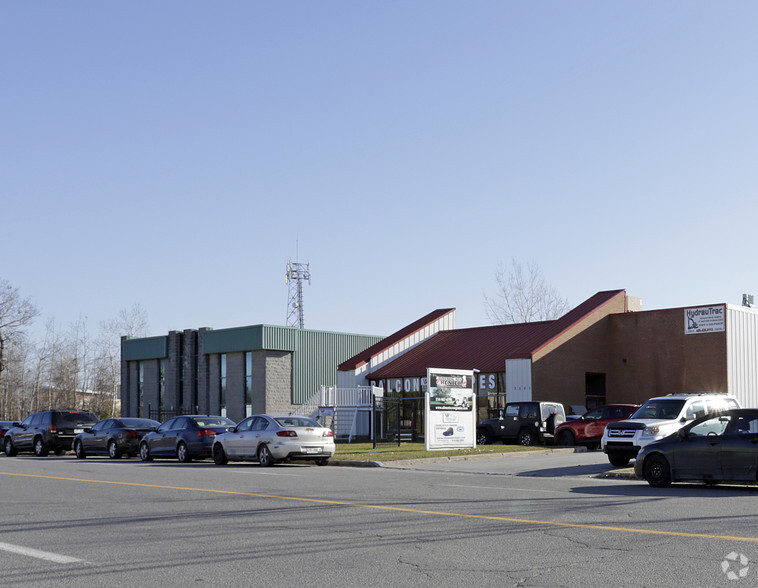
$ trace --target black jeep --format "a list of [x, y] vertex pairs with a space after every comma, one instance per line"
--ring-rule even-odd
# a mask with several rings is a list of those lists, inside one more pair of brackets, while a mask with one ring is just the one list
[[556, 402], [524, 401], [507, 403], [505, 407], [501, 412], [500, 417], [483, 421], [477, 426], [477, 444], [488, 444], [497, 441], [517, 441], [520, 445], [528, 446], [540, 443], [553, 442], [555, 427], [566, 421], [565, 410], [562, 404]]

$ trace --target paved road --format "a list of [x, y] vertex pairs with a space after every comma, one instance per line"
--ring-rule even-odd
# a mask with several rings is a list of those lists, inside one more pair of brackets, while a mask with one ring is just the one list
[[[758, 585], [758, 521], [755, 514], [757, 488], [684, 485], [659, 491], [640, 481], [597, 478], [611, 468], [601, 453], [567, 453], [368, 468], [287, 465], [264, 469], [252, 464], [218, 467], [209, 462], [185, 464], [128, 460], [17, 457], [0, 459], [0, 577], [5, 584], [25, 586], [188, 586], [457, 586], [721, 586]], [[731, 581], [721, 567], [725, 565], [738, 578]]]

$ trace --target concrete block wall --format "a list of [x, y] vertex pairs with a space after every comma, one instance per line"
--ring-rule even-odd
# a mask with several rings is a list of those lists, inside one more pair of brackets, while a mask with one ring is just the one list
[[265, 363], [265, 400], [266, 412], [273, 413], [291, 413], [296, 407], [292, 402], [292, 354], [288, 352], [275, 352], [269, 351], [264, 355]]

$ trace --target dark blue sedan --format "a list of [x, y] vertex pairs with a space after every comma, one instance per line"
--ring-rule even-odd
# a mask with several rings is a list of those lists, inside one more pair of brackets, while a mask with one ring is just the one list
[[133, 458], [138, 454], [140, 441], [144, 435], [157, 429], [161, 423], [152, 419], [140, 418], [128, 418], [111, 418], [105, 419], [86, 429], [81, 433], [77, 434], [74, 439], [72, 447], [76, 457], [82, 459], [90, 455], [107, 455], [114, 460], [126, 455]]
[[713, 484], [729, 481], [736, 481], [758, 483], [758, 409], [735, 409], [698, 418], [671, 435], [646, 446], [639, 452], [635, 464], [635, 474], [655, 487], [667, 487], [673, 482], [692, 480]]
[[141, 439], [139, 452], [142, 461], [151, 461], [155, 458], [176, 458], [180, 462], [185, 463], [194, 459], [210, 457], [213, 443], [217, 434], [224, 433], [237, 423], [223, 416], [194, 415], [185, 415], [170, 419], [160, 425], [156, 431], [147, 434]]

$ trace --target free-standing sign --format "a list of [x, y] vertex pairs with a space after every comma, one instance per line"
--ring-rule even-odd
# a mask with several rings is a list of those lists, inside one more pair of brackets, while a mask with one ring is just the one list
[[476, 398], [474, 390], [474, 370], [461, 370], [434, 368], [428, 368], [427, 373], [428, 386], [425, 395], [425, 446], [426, 450], [445, 449], [472, 448], [476, 446]]

